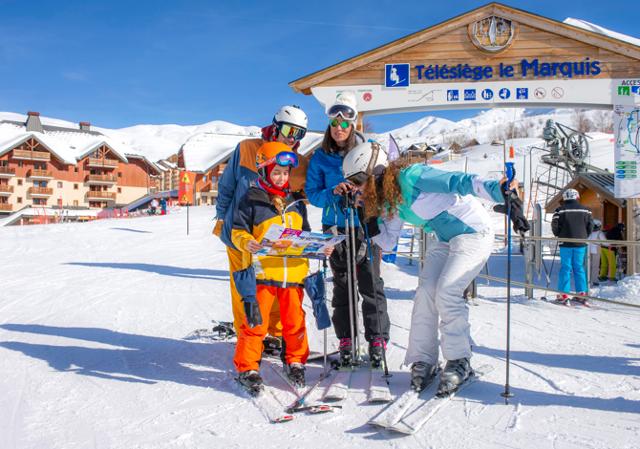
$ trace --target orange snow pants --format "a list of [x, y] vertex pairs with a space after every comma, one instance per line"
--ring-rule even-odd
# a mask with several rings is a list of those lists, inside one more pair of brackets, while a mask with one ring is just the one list
[[238, 337], [234, 359], [234, 364], [238, 372], [242, 372], [250, 370], [258, 370], [263, 348], [263, 340], [267, 333], [267, 324], [263, 317], [268, 317], [274, 301], [280, 301], [280, 316], [282, 324], [282, 333], [285, 349], [285, 360], [287, 364], [296, 363], [306, 363], [309, 353], [304, 311], [302, 305], [304, 294], [302, 287], [292, 287], [284, 288], [259, 284], [257, 284], [257, 299], [264, 324], [251, 328], [244, 317]]
[[[245, 314], [241, 296], [237, 290], [234, 282], [233, 273], [247, 267], [243, 265], [243, 256], [242, 252], [232, 248], [227, 247], [227, 253], [229, 262], [230, 280], [230, 289], [232, 302], [233, 324], [237, 335], [240, 335], [240, 330]], [[268, 323], [268, 334], [279, 338], [282, 334], [282, 327], [280, 320], [279, 302], [275, 300], [271, 309], [266, 315], [261, 309], [263, 320]]]

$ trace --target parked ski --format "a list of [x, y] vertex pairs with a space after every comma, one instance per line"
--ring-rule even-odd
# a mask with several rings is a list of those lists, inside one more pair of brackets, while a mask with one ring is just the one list
[[283, 411], [282, 407], [276, 398], [270, 387], [263, 385], [258, 390], [250, 390], [240, 384], [240, 387], [251, 400], [251, 401], [271, 423], [281, 423], [290, 421], [294, 419], [294, 416], [290, 413]]
[[370, 379], [368, 397], [368, 403], [374, 403], [389, 402], [393, 400], [389, 387], [388, 381], [382, 368], [370, 368]]
[[323, 401], [341, 401], [346, 399], [348, 395], [349, 387], [353, 370], [353, 369], [349, 367], [347, 368], [342, 368], [336, 373], [331, 382], [327, 387], [322, 398]]

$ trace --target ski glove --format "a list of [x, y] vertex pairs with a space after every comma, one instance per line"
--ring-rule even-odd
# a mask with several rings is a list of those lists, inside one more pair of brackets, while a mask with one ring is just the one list
[[244, 297], [243, 300], [243, 304], [248, 324], [252, 328], [261, 325], [263, 322], [261, 314], [258, 303], [255, 297]]
[[[514, 191], [510, 191], [506, 192], [501, 190], [506, 202], [508, 194], [510, 201], [510, 214], [509, 218], [512, 223], [513, 230], [518, 233], [524, 233], [530, 231], [530, 225], [523, 212], [523, 203]], [[507, 212], [507, 208], [506, 204], [498, 204], [492, 209], [496, 212], [506, 214]]]

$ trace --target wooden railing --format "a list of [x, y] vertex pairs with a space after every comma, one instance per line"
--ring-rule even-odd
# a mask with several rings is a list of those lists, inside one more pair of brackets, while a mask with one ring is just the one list
[[32, 195], [51, 195], [53, 194], [53, 190], [52, 188], [44, 187], [31, 187], [28, 189], [28, 193]]
[[39, 169], [33, 169], [28, 172], [27, 178], [53, 178], [52, 172], [50, 171]]
[[0, 211], [12, 211], [13, 209], [13, 205], [8, 203], [0, 203]]
[[86, 195], [87, 198], [94, 199], [96, 199], [115, 200], [116, 196], [116, 193], [112, 192], [98, 191], [89, 191]]
[[13, 150], [13, 158], [18, 159], [39, 160], [46, 161], [50, 161], [50, 153], [41, 151], [21, 150]]
[[4, 166], [0, 166], [0, 176], [3, 175], [15, 175], [15, 169], [13, 168], [8, 167]]
[[87, 182], [106, 182], [115, 183], [117, 180], [116, 176], [110, 175], [93, 175], [91, 174], [87, 176]]
[[0, 184], [0, 192], [3, 193], [13, 193], [14, 191], [14, 186], [4, 184]]
[[103, 167], [116, 168], [118, 165], [118, 160], [110, 159], [104, 158], [106, 159], [98, 158], [88, 158], [88, 165], [90, 166], [99, 167]]

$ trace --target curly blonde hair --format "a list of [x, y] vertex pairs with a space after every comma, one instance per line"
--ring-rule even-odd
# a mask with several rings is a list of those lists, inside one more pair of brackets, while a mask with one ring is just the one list
[[381, 176], [376, 177], [372, 176], [368, 179], [363, 190], [363, 197], [365, 213], [365, 218], [378, 217], [388, 218], [395, 215], [398, 206], [403, 203], [402, 193], [398, 178], [401, 171], [408, 166], [416, 164], [416, 160], [412, 158], [401, 158], [390, 163]]

